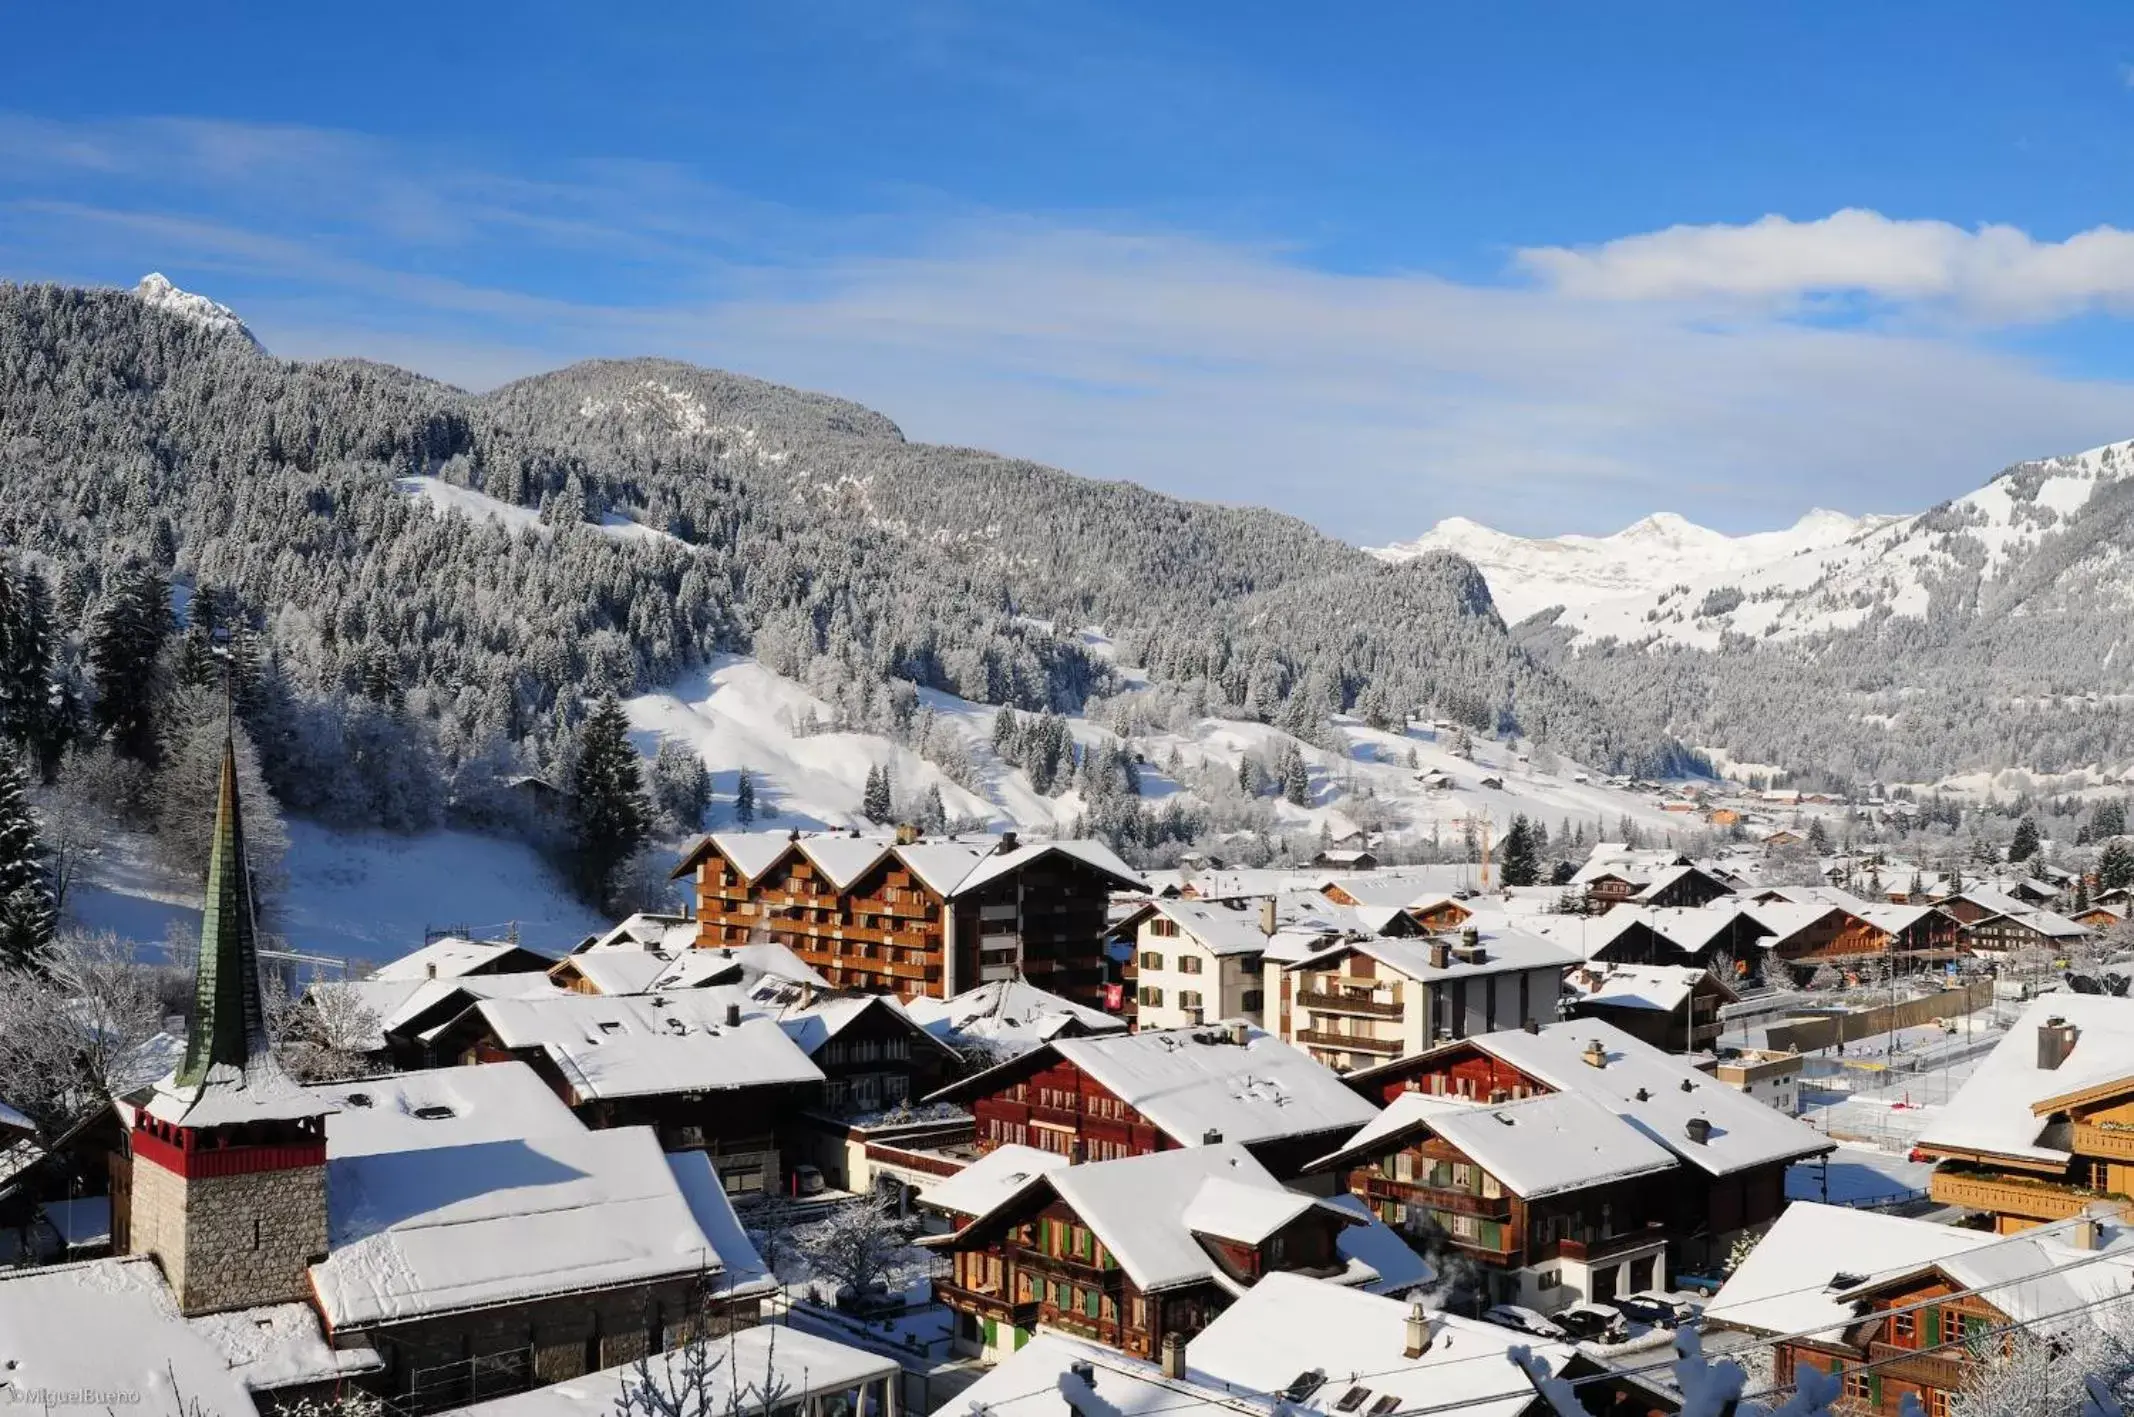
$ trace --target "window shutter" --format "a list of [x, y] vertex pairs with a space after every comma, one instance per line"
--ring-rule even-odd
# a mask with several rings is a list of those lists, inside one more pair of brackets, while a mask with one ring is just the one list
[[1870, 1403], [1879, 1408], [1882, 1400], [1882, 1378], [1880, 1372], [1870, 1372], [1868, 1384]]
[[1928, 1308], [1925, 1312], [1926, 1322], [1925, 1326], [1926, 1342], [1929, 1347], [1937, 1347], [1942, 1343], [1941, 1324], [1941, 1311], [1937, 1308]]

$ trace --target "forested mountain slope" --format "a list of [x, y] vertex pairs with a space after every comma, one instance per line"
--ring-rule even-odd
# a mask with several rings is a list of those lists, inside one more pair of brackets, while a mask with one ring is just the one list
[[[404, 371], [362, 362], [290, 363], [258, 350], [234, 318], [205, 320], [168, 295], [0, 285], [0, 548], [45, 575], [77, 662], [80, 630], [132, 560], [215, 594], [225, 616], [257, 629], [290, 691], [319, 702], [367, 698], [418, 724], [439, 772], [465, 798], [465, 773], [551, 762], [588, 692], [659, 687], [716, 650], [745, 651], [817, 688], [853, 727], [900, 727], [913, 711], [912, 685], [1029, 710], [1071, 710], [1123, 684], [1074, 631], [1098, 622], [1130, 662], [1189, 704], [1310, 730], [1343, 708], [1378, 718], [1421, 707], [1480, 725], [1517, 727], [1592, 765], [1657, 769], [1676, 751], [1514, 645], [1472, 566], [1440, 554], [1394, 567], [1275, 513], [1190, 503], [982, 452], [911, 444], [882, 416], [843, 401], [663, 361], [592, 362], [474, 396]], [[443, 515], [461, 491], [516, 510], [512, 517]], [[405, 755], [372, 747], [357, 767], [384, 774]], [[308, 809], [286, 763], [274, 785]]]

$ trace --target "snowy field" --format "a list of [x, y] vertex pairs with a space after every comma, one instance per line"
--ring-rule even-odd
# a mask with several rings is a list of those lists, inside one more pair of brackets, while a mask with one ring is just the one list
[[[664, 737], [691, 745], [712, 772], [716, 797], [712, 827], [732, 826], [725, 814], [740, 770], [751, 772], [758, 796], [758, 825], [841, 828], [864, 825], [858, 810], [867, 775], [877, 766], [890, 769], [900, 801], [938, 788], [947, 814], [1042, 833], [1071, 831], [1087, 807], [1077, 792], [1048, 797], [1033, 790], [1027, 773], [1002, 761], [990, 747], [998, 709], [927, 689], [919, 693], [940, 734], [955, 739], [972, 765], [968, 788], [951, 781], [936, 765], [889, 737], [865, 732], [802, 733], [802, 724], [834, 720], [832, 705], [752, 658], [727, 655], [657, 692], [637, 696], [627, 706], [640, 750], [650, 756]], [[1271, 802], [1281, 831], [1341, 836], [1357, 828], [1351, 813], [1365, 798], [1413, 836], [1458, 841], [1464, 820], [1488, 818], [1499, 837], [1517, 813], [1541, 820], [1554, 832], [1565, 819], [1613, 835], [1625, 814], [1658, 840], [1697, 824], [1660, 810], [1653, 798], [1612, 789], [1574, 763], [1538, 753], [1539, 766], [1508, 744], [1476, 737], [1471, 758], [1461, 757], [1429, 727], [1412, 723], [1405, 733], [1378, 731], [1345, 717], [1337, 719], [1347, 751], [1301, 746], [1312, 780], [1308, 803]], [[1212, 717], [1195, 721], [1187, 731], [1135, 735], [1128, 743], [1141, 757], [1142, 799], [1153, 808], [1188, 789], [1165, 771], [1175, 755], [1182, 770], [1204, 767], [1234, 775], [1243, 756], [1288, 742], [1288, 735], [1268, 724]], [[1088, 747], [1109, 741], [1109, 730], [1076, 716], [1068, 724], [1075, 741]], [[1450, 783], [1427, 788], [1418, 777], [1442, 772]]]
[[[527, 846], [467, 832], [443, 831], [410, 837], [377, 832], [341, 833], [301, 820], [290, 820], [289, 884], [264, 922], [297, 953], [380, 963], [420, 947], [426, 930], [467, 927], [481, 935], [502, 935], [514, 924], [528, 947], [559, 954], [609, 923], [571, 897], [540, 857]], [[145, 837], [119, 836], [105, 841], [85, 880], [71, 892], [67, 911], [72, 922], [158, 948], [173, 930], [193, 935], [199, 929], [200, 883], [178, 880], [151, 857]]]

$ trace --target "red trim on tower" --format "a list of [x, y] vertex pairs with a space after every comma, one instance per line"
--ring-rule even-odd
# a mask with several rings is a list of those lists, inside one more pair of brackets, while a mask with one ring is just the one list
[[228, 1176], [323, 1165], [326, 1158], [325, 1140], [292, 1144], [185, 1149], [147, 1130], [136, 1130], [131, 1138], [135, 1159], [149, 1162], [188, 1179]]

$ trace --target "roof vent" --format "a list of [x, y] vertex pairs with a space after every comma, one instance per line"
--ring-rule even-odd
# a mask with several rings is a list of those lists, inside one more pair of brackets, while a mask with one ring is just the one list
[[1450, 953], [1448, 945], [1443, 940], [1432, 940], [1428, 947], [1428, 961], [1431, 968], [1443, 969], [1449, 966]]
[[350, 1106], [358, 1108], [370, 1108], [373, 1104], [373, 1100], [369, 1094], [361, 1092], [355, 1092], [346, 1095], [345, 1100]]
[[1591, 1040], [1581, 1055], [1584, 1062], [1595, 1068], [1605, 1068], [1608, 1061], [1607, 1052], [1598, 1038]]
[[1003, 830], [996, 850], [998, 854], [1008, 854], [1018, 849], [1019, 845], [1017, 833], [1012, 830]]
[[1690, 1141], [1699, 1145], [1708, 1144], [1711, 1133], [1711, 1122], [1703, 1116], [1692, 1116], [1685, 1121], [1685, 1133]]
[[2054, 1015], [2048, 1017], [2038, 1030], [2037, 1066], [2041, 1070], [2057, 1070], [2071, 1054], [2079, 1038], [2079, 1029], [2061, 1016]]
[[730, 1027], [737, 1027], [741, 1022], [741, 1008], [738, 1002], [730, 1002], [726, 1005], [725, 1016], [725, 1024]]
[[1227, 1041], [1231, 1044], [1242, 1047], [1250, 1042], [1250, 1024], [1242, 1019], [1229, 1021], [1226, 1025]]
[[1076, 1360], [1069, 1365], [1069, 1374], [1093, 1390], [1095, 1386], [1095, 1369], [1093, 1363], [1087, 1360]]
[[788, 841], [796, 844], [800, 839], [801, 835], [798, 829], [796, 828], [789, 831]]
[[1693, 1092], [1694, 1084], [1690, 1078], [1684, 1077], [1681, 1082], [1680, 1090], [1685, 1093]]
[[1636, 1090], [1635, 1096], [1637, 1101], [1642, 1102], [1650, 1101], [1651, 1095], [1648, 1089], [1641, 1087]]
[[898, 824], [895, 830], [895, 844], [899, 846], [908, 846], [916, 843], [919, 838], [919, 828], [913, 823], [906, 822]]
[[[1323, 1369], [1316, 1368], [1300, 1373], [1281, 1393], [1283, 1398], [1292, 1403], [1304, 1403], [1326, 1383], [1327, 1377]], [[1170, 1341], [1167, 1335], [1166, 1344]]]
[[1219, 1129], [1209, 1128], [1203, 1134], [1203, 1145], [1212, 1146], [1221, 1144], [1223, 1140], [1223, 1134]]
[[1481, 944], [1479, 928], [1471, 924], [1464, 927], [1460, 933], [1461, 944], [1470, 948], [1479, 948]]
[[421, 1120], [445, 1120], [456, 1116], [455, 1108], [444, 1104], [429, 1104], [414, 1108], [412, 1115]]
[[1528, 1017], [1522, 1024], [1523, 1029], [1527, 1034], [1537, 1035], [1540, 1031], [1540, 1024], [1537, 1018]]

